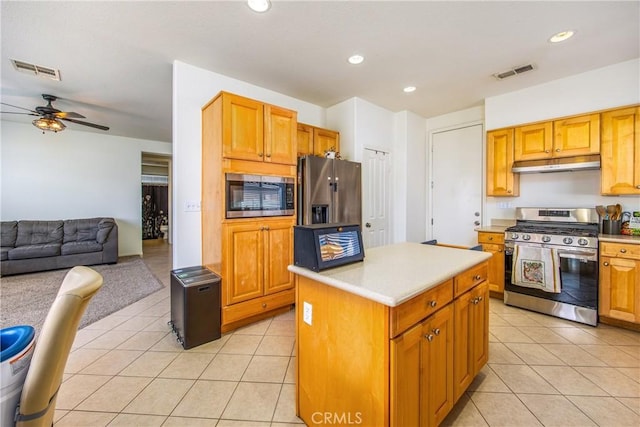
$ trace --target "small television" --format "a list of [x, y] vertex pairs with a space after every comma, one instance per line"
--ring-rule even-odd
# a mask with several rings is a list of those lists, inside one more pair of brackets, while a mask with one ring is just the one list
[[294, 264], [317, 272], [326, 269], [364, 260], [364, 251], [360, 226], [356, 224], [314, 224], [311, 225], [294, 226]]

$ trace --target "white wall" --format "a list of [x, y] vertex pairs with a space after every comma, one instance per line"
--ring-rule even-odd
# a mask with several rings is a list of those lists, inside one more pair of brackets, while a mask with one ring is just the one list
[[176, 268], [201, 264], [201, 212], [185, 212], [185, 204], [189, 201], [201, 201], [201, 108], [222, 90], [298, 111], [298, 121], [316, 126], [325, 127], [325, 111], [321, 107], [254, 85], [219, 74], [195, 67], [180, 61], [174, 61], [173, 70], [173, 205], [174, 218], [172, 234], [173, 240], [173, 267]]
[[[610, 108], [640, 103], [640, 59], [636, 59], [499, 96], [487, 98], [485, 102], [486, 128], [489, 130], [558, 117], [573, 115]], [[634, 196], [609, 197], [600, 195], [600, 171], [582, 171], [580, 172], [561, 172], [545, 174], [521, 174], [520, 179], [520, 197], [509, 198], [487, 197], [484, 220], [486, 225], [491, 218], [514, 218], [515, 207], [548, 205], [548, 207], [593, 207], [599, 204], [605, 205], [619, 203], [627, 210], [640, 209], [640, 197]]]
[[170, 154], [172, 144], [161, 142], [111, 136], [69, 129], [59, 133], [42, 133], [29, 124], [2, 121], [0, 154], [1, 162], [1, 193], [0, 216], [3, 220], [18, 220], [22, 219], [43, 220], [84, 218], [105, 216], [115, 218], [119, 228], [119, 256], [142, 254], [141, 222], [141, 152]]

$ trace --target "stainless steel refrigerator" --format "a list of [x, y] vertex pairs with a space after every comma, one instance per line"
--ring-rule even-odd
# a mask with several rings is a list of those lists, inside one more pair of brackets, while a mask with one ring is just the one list
[[361, 197], [361, 164], [356, 162], [312, 156], [306, 156], [299, 159], [298, 166], [298, 224], [303, 225], [326, 223], [345, 223], [361, 225], [362, 218]]

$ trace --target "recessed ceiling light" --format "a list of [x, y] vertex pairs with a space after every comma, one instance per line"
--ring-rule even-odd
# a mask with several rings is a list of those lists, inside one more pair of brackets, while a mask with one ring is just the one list
[[357, 55], [353, 55], [348, 58], [348, 62], [355, 65], [362, 63], [364, 61], [364, 57], [356, 54]]
[[249, 7], [254, 11], [260, 13], [265, 12], [269, 10], [271, 6], [271, 4], [270, 0], [248, 0], [247, 2]]
[[569, 30], [566, 31], [563, 31], [556, 34], [552, 36], [549, 40], [550, 42], [555, 43], [561, 42], [566, 40], [573, 36], [575, 31]]
[[413, 92], [417, 89], [416, 88], [415, 86], [408, 86], [403, 89], [404, 92], [409, 93]]

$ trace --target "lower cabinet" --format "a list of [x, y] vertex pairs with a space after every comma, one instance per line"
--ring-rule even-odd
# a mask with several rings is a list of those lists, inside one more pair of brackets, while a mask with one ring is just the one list
[[640, 326], [640, 245], [601, 242], [600, 247], [599, 314], [603, 323], [607, 322], [602, 316]]
[[489, 289], [492, 293], [493, 296], [502, 297], [504, 290], [504, 275], [505, 267], [504, 244], [504, 232], [496, 233], [492, 232], [480, 231], [478, 233], [478, 243], [482, 245], [483, 251], [491, 253], [493, 257], [489, 260], [488, 271], [488, 275]]

